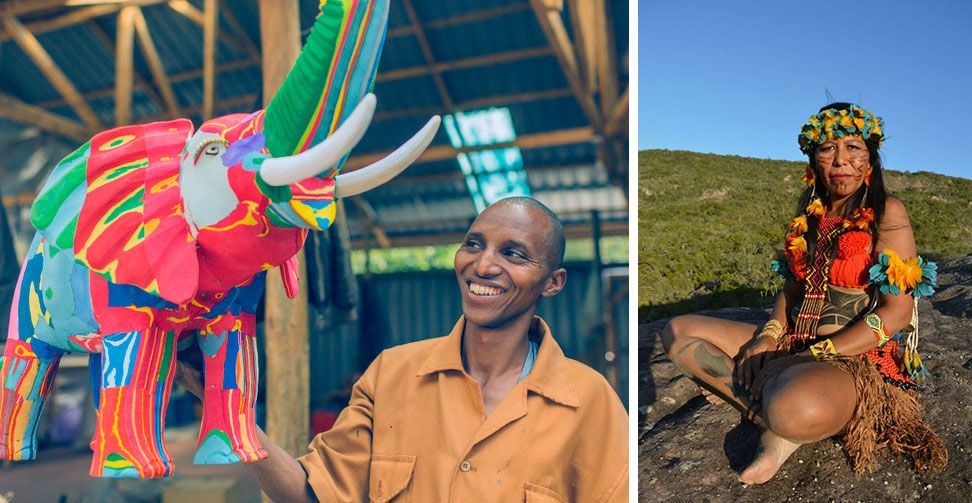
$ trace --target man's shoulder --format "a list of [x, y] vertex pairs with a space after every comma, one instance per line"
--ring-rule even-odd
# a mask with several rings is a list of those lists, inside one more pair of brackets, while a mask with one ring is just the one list
[[408, 370], [418, 371], [437, 348], [445, 341], [446, 337], [436, 337], [399, 345], [383, 350], [380, 357], [382, 371], [394, 369], [399, 371]]
[[586, 364], [570, 358], [565, 358], [572, 383], [580, 398], [582, 407], [586, 404], [596, 404], [602, 407], [606, 401], [623, 407], [617, 393], [604, 376], [600, 373]]

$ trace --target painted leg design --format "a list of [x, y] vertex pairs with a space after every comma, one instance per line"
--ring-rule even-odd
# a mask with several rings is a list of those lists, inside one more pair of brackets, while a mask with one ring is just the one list
[[170, 476], [173, 472], [173, 461], [165, 447], [163, 437], [165, 413], [173, 380], [176, 338], [174, 333], [151, 327], [143, 332], [137, 331], [105, 335], [103, 339], [104, 349], [100, 359], [96, 356], [91, 357], [91, 371], [100, 375], [100, 393], [96, 394], [97, 429], [90, 446], [94, 452], [90, 472], [92, 476], [142, 478]]
[[[13, 460], [33, 460], [37, 452], [36, 431], [43, 404], [51, 389], [62, 352], [58, 352], [43, 360], [39, 358], [29, 343], [12, 338], [7, 341], [3, 357], [0, 361], [0, 428], [0, 459]], [[47, 347], [43, 342], [37, 341]]]
[[257, 461], [267, 457], [267, 452], [261, 447], [256, 434], [254, 405], [257, 393], [258, 378], [255, 341], [255, 320], [252, 314], [243, 313], [241, 317], [229, 317], [218, 320], [199, 332], [198, 340], [204, 356], [205, 392], [203, 402], [203, 416], [198, 446], [194, 460], [195, 464], [225, 464]]

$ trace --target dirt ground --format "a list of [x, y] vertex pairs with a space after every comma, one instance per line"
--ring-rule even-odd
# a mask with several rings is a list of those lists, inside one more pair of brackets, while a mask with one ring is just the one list
[[159, 502], [166, 487], [185, 483], [185, 481], [235, 481], [239, 503], [257, 503], [261, 501], [259, 488], [243, 465], [200, 466], [192, 464], [198, 433], [198, 423], [183, 427], [167, 429], [165, 434], [167, 446], [175, 461], [175, 474], [170, 479], [127, 479], [93, 478], [88, 475], [91, 450], [73, 450], [66, 448], [41, 449], [35, 461], [0, 464], [0, 500], [16, 503], [36, 502], [67, 503], [81, 502], [128, 503]]
[[[728, 405], [711, 405], [699, 395], [698, 387], [682, 375], [663, 353], [658, 336], [667, 319], [639, 326], [639, 500], [643, 502], [745, 502], [789, 500], [799, 502], [894, 502], [916, 500], [947, 503], [972, 501], [972, 348], [972, 255], [941, 266], [938, 292], [931, 301], [923, 299], [919, 305], [922, 358], [933, 376], [921, 391], [927, 420], [946, 441], [950, 461], [944, 471], [921, 478], [914, 474], [907, 460], [883, 454], [875, 471], [857, 478], [837, 441], [828, 440], [801, 447], [784, 465], [776, 477], [764, 485], [745, 486], [737, 481], [738, 474], [754, 457], [758, 435], [756, 428]], [[749, 309], [723, 309], [705, 314], [755, 323], [767, 318], [766, 312]]]

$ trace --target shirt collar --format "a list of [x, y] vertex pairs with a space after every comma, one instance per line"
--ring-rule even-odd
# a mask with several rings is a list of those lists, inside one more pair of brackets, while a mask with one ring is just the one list
[[[569, 364], [561, 349], [553, 337], [547, 324], [540, 317], [535, 317], [531, 332], [540, 334], [540, 346], [535, 365], [527, 377], [522, 381], [529, 390], [561, 404], [576, 408], [581, 405], [569, 369]], [[424, 376], [433, 373], [450, 370], [464, 371], [461, 358], [461, 342], [465, 321], [464, 317], [460, 317], [450, 334], [436, 343], [431, 354], [422, 366], [417, 375]]]

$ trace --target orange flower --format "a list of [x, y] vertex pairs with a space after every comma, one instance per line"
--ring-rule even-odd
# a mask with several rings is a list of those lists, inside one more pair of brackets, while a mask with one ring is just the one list
[[813, 186], [815, 182], [815, 177], [814, 172], [810, 165], [808, 164], [805, 169], [805, 172], [802, 178], [802, 180], [805, 184], [809, 186]]
[[889, 265], [887, 270], [888, 282], [898, 287], [900, 291], [905, 292], [915, 287], [921, 280], [923, 272], [918, 262], [918, 257], [914, 257], [905, 262], [892, 250], [885, 251], [889, 258]]
[[791, 256], [797, 257], [806, 253], [807, 249], [807, 244], [802, 235], [792, 234], [787, 237], [786, 244], [787, 250]]

